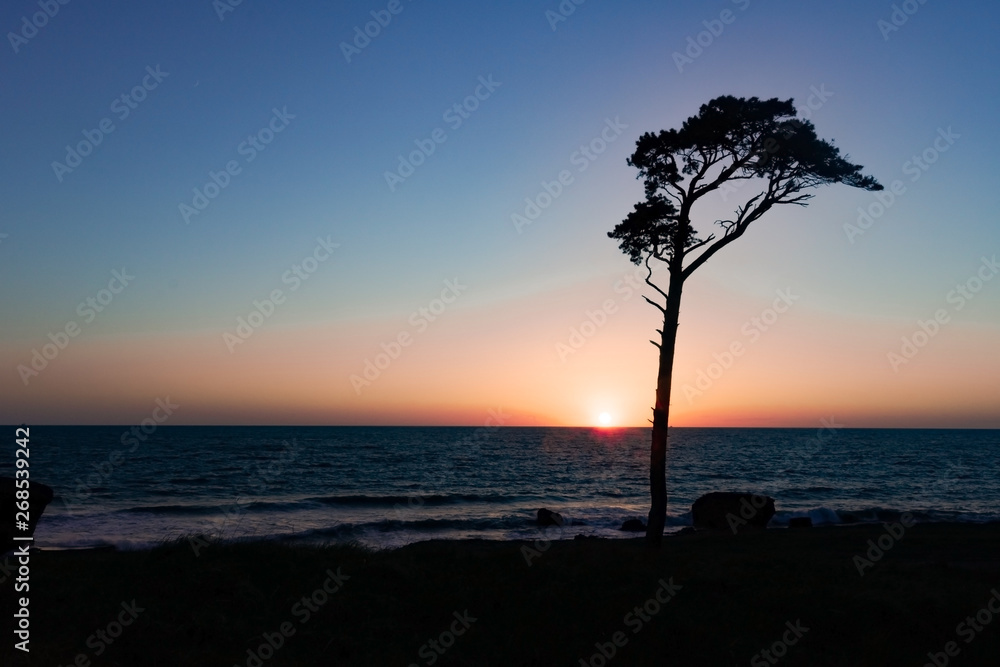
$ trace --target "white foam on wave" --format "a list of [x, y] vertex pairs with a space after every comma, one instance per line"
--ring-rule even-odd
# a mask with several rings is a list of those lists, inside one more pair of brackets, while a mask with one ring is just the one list
[[836, 511], [825, 507], [821, 507], [809, 510], [808, 515], [814, 525], [828, 525], [841, 523], [840, 517]]

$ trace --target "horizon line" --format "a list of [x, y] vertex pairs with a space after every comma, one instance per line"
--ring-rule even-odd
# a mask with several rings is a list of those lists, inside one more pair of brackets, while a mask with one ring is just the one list
[[[579, 429], [584, 428], [603, 431], [651, 429], [652, 425], [644, 426], [620, 425], [609, 426], [588, 424], [578, 425], [550, 425], [528, 424], [494, 425], [472, 424], [279, 424], [245, 424], [185, 423], [183, 424], [157, 424], [156, 428], [185, 427], [210, 427], [233, 428], [245, 427], [302, 428], [484, 428], [489, 429], [522, 428]], [[789, 429], [808, 430], [820, 429], [828, 430], [1000, 430], [1000, 426], [992, 427], [972, 426], [838, 426], [833, 429], [822, 426], [688, 426], [675, 426], [669, 425], [668, 429], [748, 429], [771, 430]], [[99, 427], [115, 427], [130, 428], [136, 426], [136, 423], [118, 424], [81, 424], [43, 423], [27, 424], [6, 424], [3, 428], [44, 427], [64, 427], [68, 428]]]

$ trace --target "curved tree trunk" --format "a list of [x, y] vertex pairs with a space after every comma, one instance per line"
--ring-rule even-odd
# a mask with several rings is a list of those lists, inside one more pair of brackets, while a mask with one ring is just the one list
[[673, 364], [683, 280], [679, 271], [672, 271], [671, 271], [659, 351], [659, 360], [653, 422], [650, 462], [650, 480], [651, 508], [648, 516], [646, 539], [648, 547], [657, 547], [661, 546], [667, 511], [666, 465], [667, 458], [669, 407]]

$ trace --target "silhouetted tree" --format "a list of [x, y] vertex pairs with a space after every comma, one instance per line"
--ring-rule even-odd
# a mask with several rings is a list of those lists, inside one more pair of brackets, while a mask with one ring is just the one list
[[[702, 105], [697, 115], [688, 118], [679, 129], [641, 135], [627, 164], [636, 167], [645, 183], [645, 197], [608, 236], [620, 242], [620, 248], [637, 265], [644, 263], [648, 271], [646, 281], [662, 298], [662, 303], [643, 297], [662, 313], [663, 321], [659, 342], [650, 341], [660, 349], [653, 421], [650, 467], [651, 503], [646, 538], [651, 547], [661, 545], [667, 509], [666, 461], [671, 380], [683, 283], [714, 254], [741, 236], [751, 224], [780, 203], [803, 205], [813, 196], [804, 190], [829, 183], [842, 183], [867, 190], [882, 190], [882, 186], [871, 176], [861, 175], [862, 166], [851, 164], [833, 145], [817, 137], [813, 123], [797, 118], [793, 100], [720, 97]], [[714, 221], [721, 230], [701, 238], [692, 223], [692, 209], [699, 200], [723, 187], [732, 192], [740, 180], [751, 195], [735, 208], [732, 219]], [[652, 280], [651, 260], [663, 261], [667, 270], [668, 283], [665, 291]]]

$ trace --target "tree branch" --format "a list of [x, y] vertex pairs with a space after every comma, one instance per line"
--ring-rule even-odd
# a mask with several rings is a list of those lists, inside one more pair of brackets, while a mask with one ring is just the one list
[[[773, 187], [769, 187], [769, 193], [760, 193], [752, 198], [743, 206], [739, 207], [737, 220], [727, 229], [723, 237], [710, 246], [700, 255], [691, 262], [682, 272], [682, 278], [686, 280], [691, 274], [719, 250], [738, 238], [744, 233], [751, 223], [762, 216], [775, 203], [770, 195]], [[750, 206], [760, 198], [760, 203], [752, 207]]]
[[710, 257], [723, 247], [740, 237], [747, 227], [746, 225], [733, 227], [736, 231], [728, 233], [708, 248], [687, 267], [683, 270], [682, 274], [685, 279], [688, 277]]
[[689, 253], [703, 246], [712, 241], [716, 238], [714, 234], [710, 234], [707, 238], [703, 240], [698, 242], [685, 250], [686, 253]]
[[759, 137], [753, 140], [746, 148], [746, 154], [741, 158], [737, 158], [735, 150], [731, 154], [734, 162], [728, 167], [723, 169], [717, 177], [711, 182], [706, 184], [701, 188], [691, 192], [693, 196], [692, 203], [703, 195], [716, 189], [731, 178], [735, 172], [746, 165], [757, 152], [755, 148]]
[[645, 300], [651, 305], [652, 305], [662, 312], [664, 314], [666, 313], [666, 309], [650, 299], [644, 295], [642, 295]]
[[697, 173], [692, 178], [689, 184], [688, 193], [689, 197], [695, 189], [696, 184], [704, 177], [710, 167], [716, 163], [717, 159], [710, 160], [705, 154], [703, 150], [699, 148], [698, 152], [701, 157], [701, 166]]
[[646, 267], [648, 272], [646, 277], [645, 282], [654, 289], [662, 296], [666, 299], [668, 298], [667, 294], [660, 289], [656, 284], [651, 281], [652, 269], [649, 265], [649, 261], [650, 255], [647, 255], [645, 262]]

